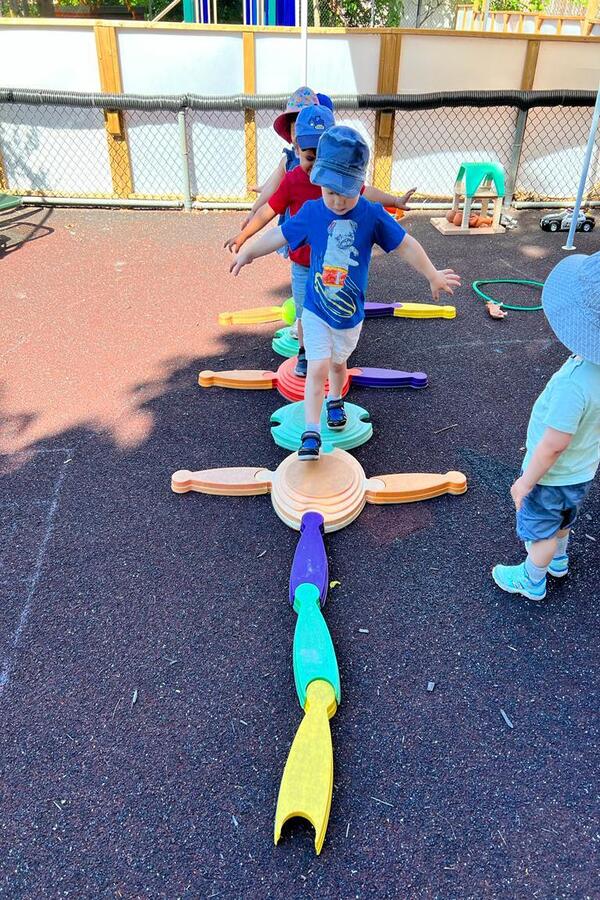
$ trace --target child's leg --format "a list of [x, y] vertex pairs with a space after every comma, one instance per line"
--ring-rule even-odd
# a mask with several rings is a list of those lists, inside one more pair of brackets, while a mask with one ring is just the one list
[[536, 485], [524, 500], [517, 514], [517, 535], [525, 542], [528, 553], [526, 560], [518, 566], [495, 566], [491, 574], [497, 585], [507, 592], [520, 594], [531, 599], [543, 599], [546, 594], [546, 572], [559, 577], [568, 574], [568, 560], [566, 550], [570, 529], [576, 519], [578, 511], [589, 489], [591, 481], [580, 485], [566, 486]]
[[332, 354], [329, 371], [329, 388], [327, 404], [327, 424], [330, 429], [341, 429], [345, 427], [347, 419], [342, 398], [343, 389], [347, 376], [347, 360], [357, 345], [362, 327], [362, 323], [350, 329], [335, 329], [331, 328]]
[[320, 360], [309, 360], [308, 365], [308, 372], [305, 387], [305, 428], [308, 430], [315, 430], [320, 431], [320, 423], [324, 394], [324, 386], [327, 378], [330, 362], [329, 358]]
[[531, 564], [540, 570], [544, 569], [544, 574], [555, 554], [558, 542], [558, 532], [550, 538], [531, 542], [528, 547], [528, 560], [531, 560]]
[[320, 450], [321, 414], [324, 395], [324, 385], [328, 374], [331, 354], [331, 343], [327, 324], [315, 314], [306, 309], [303, 314], [303, 328], [308, 364], [308, 368], [305, 389], [304, 409], [305, 415], [305, 430], [302, 436], [302, 442], [298, 454], [300, 459], [311, 460], [318, 459]]
[[342, 397], [343, 388], [347, 375], [347, 364], [345, 360], [341, 362], [337, 362], [332, 359], [329, 363], [329, 386], [328, 399], [338, 399]]
[[300, 377], [306, 377], [307, 373], [307, 362], [304, 344], [304, 337], [301, 319], [303, 312], [303, 308], [307, 282], [308, 278], [309, 268], [298, 264], [292, 261], [291, 266], [291, 272], [292, 292], [294, 300], [296, 312], [296, 327], [298, 335], [299, 347], [298, 358], [295, 370], [295, 374]]
[[[565, 577], [569, 571], [569, 561], [567, 551], [568, 543], [570, 535], [570, 528], [565, 528], [558, 531], [555, 536], [556, 542], [556, 546], [553, 556], [548, 565], [546, 572], [556, 578]], [[540, 558], [536, 551], [534, 551], [535, 555], [532, 561], [539, 565], [543, 565], [543, 559], [540, 563]], [[525, 541], [526, 551], [530, 553], [531, 549], [534, 545], [531, 541]]]

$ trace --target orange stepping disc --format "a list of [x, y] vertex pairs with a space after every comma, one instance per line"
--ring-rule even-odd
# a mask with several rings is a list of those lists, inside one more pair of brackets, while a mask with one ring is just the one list
[[[210, 387], [214, 386], [237, 389], [262, 390], [270, 389], [274, 387], [287, 399], [293, 401], [300, 401], [304, 399], [304, 393], [306, 379], [298, 377], [294, 373], [296, 358], [287, 359], [278, 367], [277, 372], [256, 370], [228, 370], [216, 372], [209, 370], [205, 370], [199, 373], [198, 381], [201, 387]], [[352, 368], [348, 371], [342, 392], [342, 397], [348, 393], [352, 374], [360, 371]], [[324, 387], [324, 395], [327, 395], [329, 388], [328, 381]]]
[[447, 493], [462, 494], [467, 490], [467, 479], [461, 472], [451, 471], [444, 474], [424, 473], [408, 473], [376, 476], [368, 479], [362, 467], [355, 458], [342, 449], [337, 448], [314, 461], [301, 461], [295, 452], [284, 459], [275, 472], [259, 467], [242, 467], [211, 469], [195, 472], [180, 470], [172, 475], [172, 490], [178, 493], [195, 492], [236, 496], [271, 493], [272, 504], [279, 517], [291, 528], [299, 530], [304, 512], [317, 511], [323, 515], [325, 530], [329, 532], [341, 529], [352, 522], [360, 513], [367, 502], [376, 504], [413, 502], [427, 499]]

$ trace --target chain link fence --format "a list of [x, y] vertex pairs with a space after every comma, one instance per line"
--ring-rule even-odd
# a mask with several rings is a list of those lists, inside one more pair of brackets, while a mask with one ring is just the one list
[[[281, 161], [282, 145], [271, 124], [284, 105], [285, 97], [155, 97], [0, 90], [0, 191], [33, 197], [134, 205], [239, 206], [253, 202], [252, 188], [263, 183]], [[419, 202], [444, 202], [450, 200], [457, 169], [463, 161], [499, 161], [507, 174], [507, 200], [568, 203], [576, 194], [595, 98], [592, 92], [468, 92], [430, 95], [360, 96], [335, 98], [337, 122], [357, 128], [372, 150], [368, 182], [397, 194], [415, 185]], [[600, 148], [597, 140], [584, 197], [587, 203], [600, 201]]]

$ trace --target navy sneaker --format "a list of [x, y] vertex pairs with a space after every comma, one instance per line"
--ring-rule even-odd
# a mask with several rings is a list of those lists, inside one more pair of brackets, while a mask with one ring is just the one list
[[315, 431], [304, 431], [301, 436], [301, 445], [298, 451], [298, 455], [299, 459], [304, 461], [309, 460], [319, 460], [321, 444], [322, 443], [320, 434]]
[[327, 426], [331, 429], [343, 429], [347, 423], [347, 418], [344, 407], [344, 401], [341, 399], [337, 399], [333, 400], [328, 400], [326, 405], [327, 413]]
[[304, 347], [300, 347], [299, 350], [296, 365], [294, 371], [295, 375], [301, 378], [306, 378], [307, 374], [307, 362], [306, 355]]
[[538, 582], [532, 581], [525, 567], [524, 562], [519, 565], [513, 566], [497, 565], [492, 570], [492, 577], [498, 587], [509, 593], [515, 594], [519, 594], [531, 600], [543, 600], [546, 596], [546, 576]]

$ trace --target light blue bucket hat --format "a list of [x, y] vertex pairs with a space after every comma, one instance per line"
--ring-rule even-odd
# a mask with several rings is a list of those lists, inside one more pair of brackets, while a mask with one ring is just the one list
[[595, 364], [600, 364], [600, 251], [592, 255], [577, 254], [564, 259], [553, 268], [545, 282], [542, 294], [542, 305], [548, 321], [559, 340], [573, 353]]

